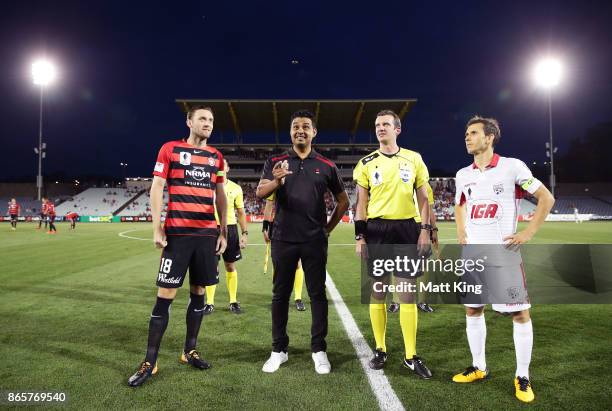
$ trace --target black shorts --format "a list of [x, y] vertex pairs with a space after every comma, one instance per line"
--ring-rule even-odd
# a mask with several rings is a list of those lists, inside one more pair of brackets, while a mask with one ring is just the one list
[[16, 214], [10, 214], [10, 218], [11, 222], [16, 222], [18, 219], [18, 215]]
[[226, 249], [222, 255], [224, 262], [228, 263], [232, 263], [237, 261], [242, 258], [237, 227], [234, 223], [233, 225], [227, 225], [227, 245]]
[[[368, 248], [368, 271], [371, 278], [380, 276], [372, 274], [372, 265], [374, 259], [388, 258], [393, 258], [398, 255], [406, 255], [412, 258], [417, 258], [417, 251], [416, 247], [421, 229], [421, 224], [412, 219], [400, 220], [370, 219], [367, 223], [366, 241]], [[423, 275], [422, 271], [415, 272], [395, 271], [394, 276], [404, 278], [413, 278]]]
[[215, 252], [217, 238], [209, 236], [171, 236], [167, 237], [167, 245], [162, 252], [159, 269], [156, 282], [157, 286], [165, 288], [181, 288], [187, 272], [189, 268], [189, 279], [191, 285], [204, 286], [214, 285], [218, 283], [219, 272], [218, 271], [218, 263], [219, 259]]

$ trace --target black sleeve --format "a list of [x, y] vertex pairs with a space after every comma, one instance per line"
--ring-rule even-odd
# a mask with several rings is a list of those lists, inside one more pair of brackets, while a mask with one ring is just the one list
[[274, 177], [272, 173], [273, 166], [272, 161], [272, 157], [268, 157], [264, 165], [263, 170], [261, 177], [261, 179], [274, 180]]
[[339, 171], [335, 165], [331, 167], [331, 174], [330, 179], [328, 185], [329, 190], [336, 196], [345, 190], [344, 185], [341, 179]]

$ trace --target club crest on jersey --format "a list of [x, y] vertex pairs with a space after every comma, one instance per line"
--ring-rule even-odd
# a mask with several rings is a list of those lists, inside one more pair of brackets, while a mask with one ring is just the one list
[[500, 183], [493, 185], [493, 189], [494, 193], [498, 195], [504, 192], [504, 188], [503, 183]]
[[190, 165], [191, 163], [191, 153], [187, 152], [180, 152], [179, 156], [180, 164], [183, 165]]
[[501, 206], [498, 202], [491, 200], [475, 200], [470, 203], [470, 222], [475, 225], [485, 225], [494, 224], [503, 217], [503, 210]]
[[411, 177], [411, 170], [409, 165], [407, 164], [400, 164], [399, 167], [399, 174], [400, 178], [404, 183], [408, 183], [410, 181]]
[[383, 183], [382, 177], [382, 173], [377, 169], [376, 169], [372, 172], [371, 179], [371, 185], [373, 186], [377, 186]]
[[211, 157], [210, 158], [209, 156], [208, 161], [209, 166], [214, 166], [215, 164], [215, 159]]

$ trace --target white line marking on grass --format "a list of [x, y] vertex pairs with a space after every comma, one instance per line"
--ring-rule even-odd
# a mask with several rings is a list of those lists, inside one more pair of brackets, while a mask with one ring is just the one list
[[125, 238], [143, 241], [147, 241], [151, 242], [154, 240], [150, 239], [147, 239], [136, 237], [126, 235], [126, 233], [134, 232], [135, 231], [140, 231], [137, 229], [132, 229], [134, 230], [129, 230], [118, 233], [118, 236]]
[[405, 409], [392, 387], [388, 379], [382, 370], [373, 370], [369, 368], [369, 360], [372, 355], [372, 351], [364, 338], [355, 321], [351, 313], [343, 300], [330, 275], [327, 273], [326, 285], [337, 312], [352, 344], [374, 394], [381, 410], [404, 411]]

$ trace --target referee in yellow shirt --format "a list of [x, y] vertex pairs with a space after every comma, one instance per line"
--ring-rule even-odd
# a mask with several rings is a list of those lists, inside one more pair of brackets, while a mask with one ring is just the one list
[[[377, 114], [375, 122], [376, 133], [379, 143], [379, 149], [359, 161], [355, 167], [353, 176], [357, 189], [357, 201], [355, 223], [356, 253], [361, 256], [362, 248], [367, 244], [416, 244], [421, 252], [429, 249], [431, 226], [427, 224], [419, 224], [414, 220], [418, 216], [425, 222], [430, 221], [427, 188], [429, 177], [427, 167], [418, 153], [397, 146], [397, 138], [401, 131], [401, 122], [399, 116], [391, 110], [383, 110]], [[404, 366], [410, 369], [421, 378], [428, 379], [433, 375], [416, 353], [417, 309], [413, 298], [400, 295], [400, 322], [405, 348]], [[374, 355], [369, 364], [372, 369], [383, 369], [387, 359], [385, 336], [386, 331], [387, 313], [383, 293], [373, 292], [370, 307], [370, 316], [376, 345]], [[414, 282], [414, 278], [408, 274], [399, 272], [395, 274], [397, 283]], [[415, 190], [418, 206], [418, 211], [413, 198]], [[386, 277], [387, 284], [391, 281]]]
[[[235, 314], [241, 314], [242, 310], [240, 304], [237, 300], [238, 275], [235, 263], [242, 258], [241, 251], [246, 247], [248, 240], [248, 236], [246, 216], [244, 208], [243, 191], [240, 186], [226, 177], [225, 188], [227, 199], [227, 247], [225, 251], [222, 255], [226, 271], [226, 277], [227, 287], [229, 294], [229, 310]], [[216, 285], [206, 286], [206, 304], [203, 312], [206, 316], [214, 311], [214, 302]], [[230, 171], [229, 163], [224, 158], [224, 164], [226, 176]], [[241, 237], [238, 236], [237, 223], [241, 226]], [[215, 219], [219, 222], [216, 210], [215, 211]]]

